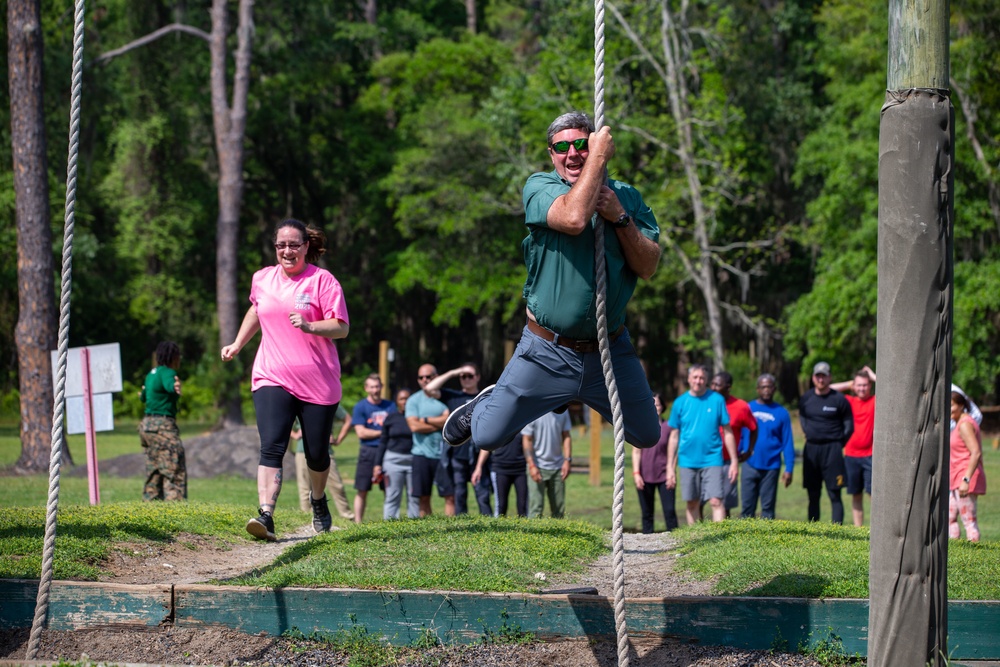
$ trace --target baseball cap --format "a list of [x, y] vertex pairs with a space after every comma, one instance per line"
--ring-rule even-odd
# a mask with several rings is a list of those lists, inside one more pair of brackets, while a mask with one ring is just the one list
[[813, 371], [813, 375], [830, 375], [830, 365], [826, 362], [819, 362], [814, 365]]

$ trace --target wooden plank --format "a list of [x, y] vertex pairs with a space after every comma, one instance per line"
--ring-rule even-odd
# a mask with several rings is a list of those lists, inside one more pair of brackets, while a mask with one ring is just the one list
[[[65, 630], [121, 625], [153, 626], [172, 621], [179, 627], [222, 626], [250, 633], [267, 632], [276, 636], [294, 627], [306, 634], [316, 631], [330, 633], [359, 626], [396, 644], [408, 644], [431, 631], [441, 642], [468, 643], [489, 634], [529, 632], [543, 639], [615, 636], [613, 599], [590, 595], [544, 595], [288, 588], [280, 589], [193, 585], [134, 586], [104, 583], [54, 581], [48, 627]], [[831, 631], [841, 638], [846, 653], [867, 655], [868, 600], [710, 597], [627, 599], [626, 614], [630, 634], [635, 636], [666, 637], [707, 645], [727, 645], [751, 649], [770, 649], [782, 644], [794, 652], [802, 642], [813, 643], [828, 638]], [[1000, 626], [1000, 601], [953, 601], [949, 603], [949, 643], [954, 659], [1000, 660], [1000, 634], [985, 630]], [[31, 580], [0, 580], [0, 629], [31, 627], [38, 582]]]
[[[544, 595], [369, 591], [349, 589], [256, 589], [232, 587], [177, 586], [175, 590], [175, 623], [179, 626], [220, 625], [248, 632], [264, 631], [276, 635], [294, 628], [306, 634], [316, 631], [329, 633], [359, 625], [395, 644], [408, 644], [430, 630], [443, 642], [465, 643], [482, 638], [486, 633], [529, 632], [543, 638], [615, 636], [613, 599], [589, 595]], [[845, 653], [867, 655], [868, 600], [842, 599], [683, 597], [626, 600], [626, 616], [630, 633], [637, 636], [666, 637], [708, 645], [727, 645], [751, 649], [768, 649], [783, 646], [794, 652], [802, 642], [812, 644], [830, 638], [831, 632], [841, 639]], [[955, 659], [1000, 659], [1000, 636], [982, 631], [987, 627], [1000, 627], [1000, 603], [954, 601], [949, 604], [949, 638]]]
[[[105, 626], [155, 626], [168, 621], [173, 607], [171, 585], [131, 585], [91, 582], [54, 581], [51, 587], [49, 605], [48, 628], [58, 630], [72, 630]], [[0, 580], [0, 628], [31, 627], [38, 588], [38, 580]]]

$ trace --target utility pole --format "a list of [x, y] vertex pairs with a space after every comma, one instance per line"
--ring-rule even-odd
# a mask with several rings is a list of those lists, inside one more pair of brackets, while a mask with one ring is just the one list
[[870, 561], [869, 666], [944, 665], [947, 654], [947, 529], [953, 282], [954, 115], [949, 92], [949, 0], [889, 0], [887, 91], [881, 115], [879, 151], [878, 308], [877, 368], [880, 372], [874, 438], [873, 486], [879, 499], [872, 507]]

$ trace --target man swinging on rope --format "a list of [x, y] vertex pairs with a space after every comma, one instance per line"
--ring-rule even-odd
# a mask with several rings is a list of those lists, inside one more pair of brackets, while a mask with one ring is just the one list
[[515, 353], [496, 385], [487, 387], [466, 405], [452, 411], [443, 429], [443, 440], [456, 447], [471, 439], [480, 448], [491, 451], [504, 445], [531, 421], [576, 399], [594, 408], [609, 422], [612, 416], [600, 358], [595, 297], [595, 223], [605, 225], [607, 319], [611, 358], [620, 395], [626, 440], [638, 447], [653, 447], [660, 437], [660, 425], [649, 386], [624, 324], [626, 306], [639, 278], [651, 278], [660, 259], [659, 230], [653, 213], [633, 187], [607, 177], [606, 167], [616, 148], [608, 126], [597, 132], [587, 114], [572, 111], [556, 118], [547, 130], [548, 149], [555, 171], [532, 174], [523, 189], [523, 199], [529, 235], [521, 242], [528, 273], [524, 289], [528, 322]]

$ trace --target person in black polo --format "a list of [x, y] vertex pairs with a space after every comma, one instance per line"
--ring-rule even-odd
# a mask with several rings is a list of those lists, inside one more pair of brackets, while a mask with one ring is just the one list
[[830, 365], [824, 361], [814, 365], [812, 376], [814, 387], [799, 399], [799, 420], [806, 439], [803, 455], [803, 485], [808, 495], [808, 521], [818, 521], [820, 517], [820, 497], [824, 481], [831, 504], [831, 522], [843, 524], [844, 508], [841, 496], [841, 488], [845, 485], [846, 473], [842, 450], [855, 428], [850, 405], [844, 396], [830, 387]]

